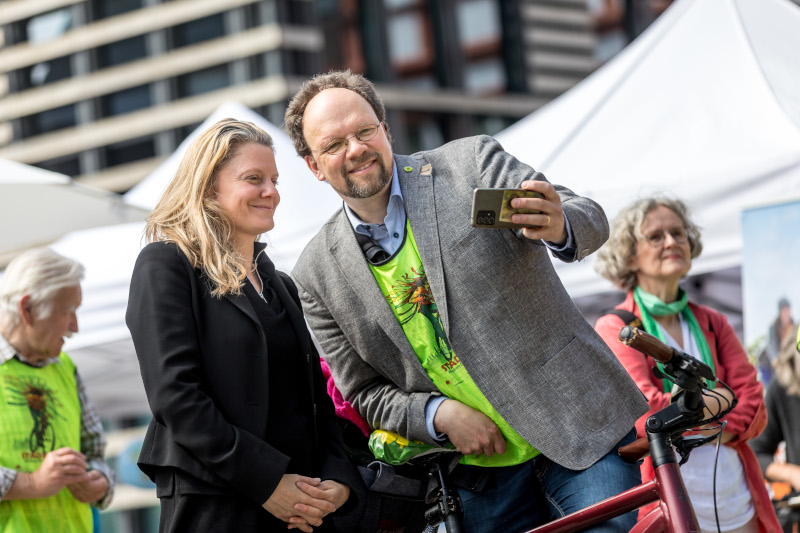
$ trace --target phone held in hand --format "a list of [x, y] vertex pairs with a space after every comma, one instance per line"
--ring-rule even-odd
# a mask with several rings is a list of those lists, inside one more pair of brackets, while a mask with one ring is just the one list
[[522, 189], [496, 188], [475, 188], [473, 195], [471, 225], [476, 228], [494, 229], [536, 227], [510, 222], [513, 214], [536, 214], [541, 211], [529, 209], [517, 209], [511, 207], [511, 200], [518, 198], [544, 198], [540, 192]]

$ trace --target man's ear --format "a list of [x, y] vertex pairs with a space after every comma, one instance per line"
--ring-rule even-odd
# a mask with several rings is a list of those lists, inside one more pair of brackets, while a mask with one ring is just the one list
[[308, 167], [315, 176], [319, 181], [325, 181], [325, 177], [322, 174], [318, 167], [317, 163], [311, 155], [306, 155], [304, 159]]
[[21, 320], [24, 325], [28, 326], [32, 325], [33, 319], [33, 315], [32, 304], [30, 299], [30, 295], [26, 294], [19, 300], [18, 305], [18, 309]]

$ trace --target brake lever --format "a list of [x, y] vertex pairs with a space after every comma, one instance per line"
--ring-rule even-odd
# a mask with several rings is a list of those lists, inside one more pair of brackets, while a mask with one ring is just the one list
[[675, 441], [673, 441], [673, 445], [681, 457], [679, 464], [679, 466], [684, 464], [688, 459], [692, 449], [696, 448], [717, 439], [719, 435], [715, 435], [709, 436], [697, 435], [683, 436]]

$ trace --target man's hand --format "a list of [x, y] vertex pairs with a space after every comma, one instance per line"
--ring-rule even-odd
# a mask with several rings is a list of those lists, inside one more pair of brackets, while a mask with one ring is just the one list
[[84, 503], [92, 503], [101, 499], [106, 493], [109, 487], [108, 479], [99, 471], [92, 470], [87, 473], [87, 478], [85, 481], [68, 484], [67, 487], [75, 499]]
[[65, 486], [72, 483], [79, 483], [84, 481], [88, 478], [87, 470], [88, 466], [83, 454], [71, 448], [65, 447], [47, 453], [41, 465], [32, 475], [33, 486], [39, 498], [45, 498], [56, 494]]
[[68, 447], [64, 447], [47, 453], [38, 469], [31, 473], [19, 472], [16, 477], [15, 482], [4, 496], [4, 500], [19, 500], [45, 498], [55, 495], [63, 488], [69, 484], [82, 482], [88, 480], [87, 465], [84, 455]]
[[521, 184], [521, 189], [536, 191], [542, 194], [545, 198], [516, 198], [511, 201], [511, 207], [516, 208], [534, 209], [541, 212], [537, 214], [514, 214], [511, 220], [515, 223], [537, 226], [536, 228], [523, 228], [523, 234], [527, 239], [548, 241], [556, 245], [562, 245], [566, 243], [568, 238], [563, 210], [559, 195], [551, 184], [545, 181], [535, 180], [528, 180]]
[[[316, 486], [300, 481], [297, 483], [297, 487], [308, 495], [316, 500], [323, 500], [331, 503], [334, 507], [334, 511], [342, 506], [349, 498], [350, 490], [348, 486], [332, 480], [323, 480]], [[309, 505], [304, 503], [299, 503], [294, 506], [297, 511], [306, 514], [313, 513], [314, 509]], [[289, 529], [296, 527], [293, 522], [296, 517], [289, 520]], [[328, 511], [324, 511], [323, 517], [330, 513]]]
[[[262, 506], [269, 512], [281, 520], [290, 524], [289, 528], [296, 528], [306, 533], [312, 533], [312, 527], [319, 527], [322, 523], [322, 518], [329, 513], [335, 511], [336, 507], [333, 503], [327, 500], [315, 498], [300, 489], [297, 485], [301, 482], [312, 487], [318, 487], [321, 483], [320, 478], [311, 478], [294, 474], [284, 474], [278, 486], [270, 497]], [[297, 509], [298, 504], [303, 504], [308, 511], [304, 512]]]
[[434, 417], [434, 428], [437, 432], [445, 433], [460, 453], [467, 455], [482, 455], [491, 456], [496, 453], [501, 454], [506, 451], [506, 443], [497, 425], [486, 415], [456, 400], [446, 399], [438, 408]]

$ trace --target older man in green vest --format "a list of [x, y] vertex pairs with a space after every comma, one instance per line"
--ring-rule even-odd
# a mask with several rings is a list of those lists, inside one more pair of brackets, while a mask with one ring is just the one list
[[0, 533], [33, 533], [47, 531], [72, 532], [91, 532], [93, 527], [91, 505], [102, 509], [110, 502], [113, 484], [111, 471], [103, 459], [105, 440], [100, 421], [88, 398], [75, 364], [61, 349], [65, 338], [78, 331], [76, 311], [81, 302], [81, 281], [84, 269], [81, 265], [46, 248], [24, 252], [10, 263], [0, 281]]

